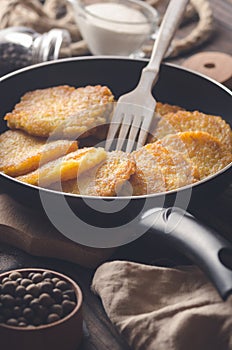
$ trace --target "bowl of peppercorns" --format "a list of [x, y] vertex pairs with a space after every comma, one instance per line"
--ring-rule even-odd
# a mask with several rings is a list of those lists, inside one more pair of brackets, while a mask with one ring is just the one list
[[50, 350], [54, 349], [59, 350], [77, 350], [82, 338], [82, 293], [78, 285], [70, 278], [58, 272], [42, 269], [29, 268], [5, 272], [0, 275], [0, 340], [1, 348], [11, 350], [15, 349], [22, 350]]

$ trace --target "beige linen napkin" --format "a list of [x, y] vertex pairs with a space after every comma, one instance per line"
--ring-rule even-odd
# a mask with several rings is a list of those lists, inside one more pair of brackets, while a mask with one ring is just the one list
[[174, 269], [150, 266], [124, 261], [113, 261], [102, 265], [96, 271], [92, 284], [93, 291], [101, 297], [104, 308], [109, 317], [121, 334], [125, 336], [133, 350], [232, 350], [232, 297], [223, 302], [217, 292], [201, 271], [194, 267], [183, 269]]

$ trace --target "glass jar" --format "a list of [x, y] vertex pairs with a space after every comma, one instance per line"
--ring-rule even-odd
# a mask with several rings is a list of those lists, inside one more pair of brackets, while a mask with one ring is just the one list
[[70, 46], [71, 40], [69, 32], [63, 29], [53, 29], [46, 33], [40, 34], [29, 28], [25, 27], [10, 27], [0, 31], [0, 76], [14, 70], [37, 63], [51, 60], [55, 60], [62, 57], [67, 57], [71, 56]]

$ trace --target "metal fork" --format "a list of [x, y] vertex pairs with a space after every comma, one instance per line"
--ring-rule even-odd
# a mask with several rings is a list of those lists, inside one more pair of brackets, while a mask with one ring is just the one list
[[132, 91], [121, 96], [118, 101], [110, 125], [105, 146], [106, 151], [109, 151], [119, 129], [120, 129], [116, 147], [116, 150], [121, 150], [128, 135], [126, 150], [126, 152], [131, 152], [135, 144], [136, 139], [138, 135], [137, 149], [144, 145], [152, 122], [156, 105], [156, 101], [152, 95], [151, 90], [158, 78], [159, 71], [161, 62], [177, 29], [189, 0], [171, 0], [166, 11], [155, 42], [149, 62], [143, 70], [137, 87]]

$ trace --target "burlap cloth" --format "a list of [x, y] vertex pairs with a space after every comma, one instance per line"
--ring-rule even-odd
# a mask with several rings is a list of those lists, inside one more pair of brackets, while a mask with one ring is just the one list
[[182, 269], [176, 269], [157, 267], [122, 261], [115, 261], [104, 264], [97, 269], [92, 284], [93, 291], [100, 296], [104, 307], [107, 314], [120, 333], [124, 336], [133, 350], [227, 350], [232, 349], [232, 297], [225, 302], [222, 301], [217, 292], [201, 271], [194, 267]]

